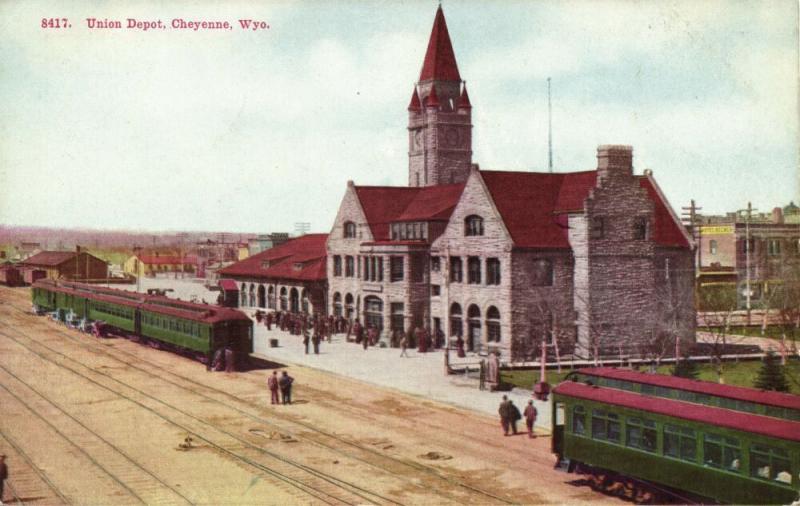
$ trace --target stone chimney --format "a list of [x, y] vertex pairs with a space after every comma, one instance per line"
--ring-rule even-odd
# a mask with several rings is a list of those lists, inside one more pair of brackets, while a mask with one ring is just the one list
[[633, 173], [632, 157], [633, 150], [632, 146], [622, 145], [600, 145], [597, 149], [597, 155], [598, 163], [597, 167], [598, 177], [598, 183], [609, 178], [620, 177], [630, 177]]
[[782, 209], [779, 207], [775, 207], [772, 211], [772, 223], [777, 224], [783, 224], [784, 222], [784, 218]]

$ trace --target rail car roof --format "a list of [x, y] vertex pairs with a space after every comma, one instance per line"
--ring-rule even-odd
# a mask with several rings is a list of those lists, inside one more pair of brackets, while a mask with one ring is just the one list
[[726, 385], [705, 381], [689, 379], [666, 375], [643, 373], [630, 370], [606, 367], [580, 369], [575, 372], [579, 374], [622, 380], [674, 389], [694, 392], [708, 395], [752, 402], [758, 404], [768, 405], [800, 410], [800, 396], [784, 393], [760, 390], [749, 388]]
[[225, 307], [177, 300], [162, 296], [147, 295], [135, 292], [72, 282], [58, 282], [48, 279], [35, 281], [33, 287], [41, 287], [79, 296], [85, 296], [90, 295], [92, 299], [137, 308], [148, 311], [191, 320], [201, 321], [205, 323], [215, 323], [221, 321], [251, 321], [248, 316], [240, 311]]
[[573, 381], [564, 381], [552, 390], [557, 394], [629, 408], [728, 428], [750, 433], [754, 433], [791, 441], [800, 442], [800, 422], [796, 422], [715, 407], [707, 406], [681, 401], [649, 396], [605, 387], [592, 386]]

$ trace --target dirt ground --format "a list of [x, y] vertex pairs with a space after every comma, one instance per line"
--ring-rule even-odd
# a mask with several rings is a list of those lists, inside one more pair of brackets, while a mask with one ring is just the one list
[[503, 436], [496, 418], [385, 390], [362, 382], [299, 366], [284, 368], [296, 379], [292, 406], [271, 406], [265, 380], [277, 365], [268, 363], [243, 373], [209, 373], [201, 363], [122, 339], [98, 339], [30, 314], [29, 290], [0, 287], [0, 453], [6, 454], [10, 473], [3, 501], [12, 504], [121, 504], [513, 504], [620, 502], [594, 492], [575, 475], [554, 470], [549, 437]]

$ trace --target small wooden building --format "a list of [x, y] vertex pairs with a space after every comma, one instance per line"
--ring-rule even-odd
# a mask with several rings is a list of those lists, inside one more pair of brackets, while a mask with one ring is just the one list
[[64, 279], [82, 281], [108, 279], [108, 266], [107, 262], [87, 252], [79, 250], [73, 251], [43, 251], [18, 264], [26, 283], [31, 283], [37, 279], [45, 278], [52, 279]]

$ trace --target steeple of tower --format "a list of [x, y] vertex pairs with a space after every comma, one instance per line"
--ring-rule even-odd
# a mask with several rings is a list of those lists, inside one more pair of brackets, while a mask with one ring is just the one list
[[464, 182], [469, 175], [472, 155], [471, 144], [472, 139], [471, 106], [460, 75], [441, 4], [437, 10], [418, 82], [408, 108], [409, 116], [409, 186], [426, 186]]
[[419, 79], [420, 82], [431, 80], [461, 81], [452, 45], [443, 12], [441, 5], [439, 5], [436, 14], [425, 57]]

